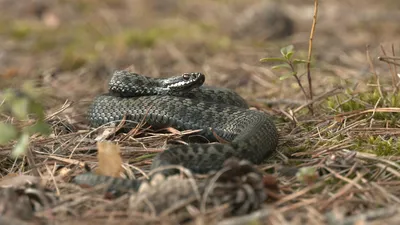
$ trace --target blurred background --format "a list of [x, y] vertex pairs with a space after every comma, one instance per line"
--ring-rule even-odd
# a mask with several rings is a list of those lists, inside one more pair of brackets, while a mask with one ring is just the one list
[[[0, 0], [0, 76], [3, 81], [0, 87], [20, 85], [23, 79], [36, 79], [44, 87], [50, 88], [59, 105], [66, 99], [73, 101], [89, 101], [96, 95], [106, 90], [108, 81], [114, 70], [128, 68], [132, 71], [155, 77], [176, 75], [184, 72], [197, 71], [207, 74], [206, 83], [235, 89], [248, 100], [279, 98], [304, 99], [294, 79], [279, 80], [280, 72], [271, 69], [271, 65], [259, 62], [260, 58], [280, 56], [279, 49], [293, 43], [297, 58], [307, 59], [308, 45], [314, 7], [314, 0], [283, 0], [279, 1], [257, 0], [107, 0]], [[319, 3], [318, 20], [313, 45], [313, 72], [314, 92], [318, 95], [338, 85], [364, 87], [372, 77], [366, 55], [366, 45], [370, 45], [370, 53], [377, 73], [389, 81], [388, 65], [375, 59], [382, 54], [380, 44], [391, 55], [391, 45], [399, 55], [400, 19], [400, 2], [396, 0], [373, 1], [325, 0]]]

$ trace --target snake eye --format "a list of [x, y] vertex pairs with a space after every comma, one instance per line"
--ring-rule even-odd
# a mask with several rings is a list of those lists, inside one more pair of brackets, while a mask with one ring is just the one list
[[185, 74], [182, 74], [182, 78], [186, 80], [189, 80], [191, 78], [191, 74], [187, 73], [183, 73]]

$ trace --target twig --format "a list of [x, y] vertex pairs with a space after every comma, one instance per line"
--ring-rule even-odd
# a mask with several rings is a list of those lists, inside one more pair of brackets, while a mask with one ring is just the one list
[[217, 172], [217, 173], [211, 180], [209, 185], [207, 187], [202, 196], [202, 199], [200, 207], [200, 211], [204, 213], [206, 211], [206, 207], [207, 199], [209, 196], [209, 195], [213, 189], [217, 180], [226, 172], [230, 170], [230, 168], [224, 168]]
[[255, 212], [248, 215], [238, 217], [234, 217], [223, 220], [218, 223], [218, 225], [234, 225], [249, 224], [254, 223], [254, 221], [260, 220], [265, 218], [272, 214], [275, 214], [275, 210], [271, 208], [262, 208], [264, 209]]
[[47, 171], [50, 176], [50, 178], [56, 190], [57, 195], [59, 196], [60, 194], [60, 190], [58, 186], [57, 182], [54, 176], [54, 172], [51, 171], [47, 164], [46, 163], [45, 167]]
[[348, 118], [360, 115], [369, 113], [384, 112], [394, 113], [398, 113], [400, 112], [400, 108], [392, 107], [386, 107], [382, 108], [377, 108], [362, 110], [356, 110], [339, 114], [334, 116], [334, 117], [338, 118], [346, 116]]
[[[311, 101], [313, 98], [312, 85], [311, 72], [310, 68], [311, 64], [312, 48], [312, 44], [315, 31], [316, 27], [318, 11], [318, 0], [314, 0], [314, 10], [313, 21], [310, 35], [309, 42], [307, 69], [307, 74], [309, 89], [309, 96]], [[311, 103], [310, 105], [310, 109], [312, 114], [313, 114], [313, 108]]]
[[363, 176], [363, 174], [358, 173], [356, 177], [356, 178], [353, 179], [352, 182], [347, 184], [341, 188], [325, 202], [322, 204], [321, 205], [319, 209], [322, 210], [323, 210], [330, 206], [332, 202], [333, 202], [340, 197], [344, 196], [347, 194], [349, 194], [350, 190], [360, 181]]
[[[394, 74], [396, 78], [396, 83], [394, 84], [395, 86], [395, 90], [393, 90], [393, 93], [397, 92], [398, 88], [398, 79], [397, 74], [398, 76], [397, 66], [394, 66]], [[392, 54], [395, 59], [395, 55], [394, 44], [392, 44]]]
[[27, 155], [26, 155], [29, 166], [32, 168], [32, 174], [35, 176], [40, 176], [40, 173], [38, 169], [35, 165], [35, 157], [33, 153], [31, 148], [28, 148], [26, 152]]
[[312, 198], [310, 199], [306, 199], [295, 203], [289, 204], [280, 208], [279, 209], [278, 211], [282, 213], [292, 210], [293, 210], [306, 206], [314, 204], [318, 202], [318, 199], [316, 198]]
[[[293, 63], [289, 60], [287, 61], [289, 62], [287, 62], [290, 67], [293, 74], [293, 78], [294, 76], [296, 80], [305, 97], [307, 98], [305, 99], [312, 99], [306, 91], [303, 86], [299, 77], [295, 68], [294, 67]], [[310, 108], [309, 106], [310, 110], [311, 112], [312, 110], [311, 106]]]
[[397, 164], [397, 163], [390, 160], [385, 159], [381, 157], [377, 157], [376, 155], [360, 152], [358, 152], [356, 156], [356, 158], [370, 160], [378, 161], [383, 163], [387, 165], [389, 165], [397, 169], [398, 170], [400, 170], [400, 165]]
[[378, 60], [385, 62], [389, 64], [391, 64], [395, 65], [400, 66], [400, 63], [399, 63], [392, 61], [391, 61], [387, 59], [381, 58], [383, 57], [378, 57]]
[[[400, 67], [400, 64], [395, 62], [391, 61], [384, 59], [386, 60], [381, 60], [379, 61], [383, 61], [387, 63], [392, 76], [392, 87], [395, 92], [396, 90], [396, 74], [395, 74], [393, 69], [391, 65], [391, 64], [395, 65], [399, 65]], [[384, 48], [383, 45], [380, 45], [382, 51], [385, 56], [386, 56], [386, 53]]]
[[281, 206], [288, 202], [289, 202], [296, 199], [301, 196], [302, 196], [311, 191], [321, 187], [321, 186], [325, 184], [323, 182], [320, 182], [313, 184], [295, 192], [289, 195], [287, 195], [278, 201], [274, 203], [274, 206]]
[[370, 66], [370, 72], [373, 73], [374, 76], [376, 81], [378, 90], [381, 97], [383, 97], [383, 93], [381, 87], [379, 78], [376, 72], [375, 68], [371, 59], [369, 49], [369, 45], [367, 45], [366, 48], [366, 52], [367, 60]]
[[320, 100], [325, 98], [336, 94], [341, 93], [342, 89], [342, 87], [338, 87], [325, 93], [306, 103], [300, 106], [293, 111], [293, 113], [296, 113], [305, 107], [306, 107]]
[[323, 166], [323, 168], [330, 172], [333, 176], [346, 182], [350, 184], [351, 184], [359, 189], [360, 189], [364, 188], [359, 184], [348, 178], [341, 175], [335, 171], [326, 166]]
[[307, 104], [307, 102], [302, 100], [290, 99], [280, 99], [276, 98], [278, 99], [255, 99], [255, 102], [259, 102], [263, 103], [267, 105], [271, 105], [271, 106], [283, 104], [288, 105], [299, 106], [303, 104]]
[[[400, 60], [400, 57], [398, 57], [394, 56], [394, 53], [393, 56], [394, 57], [388, 56], [380, 56], [379, 58], [390, 60]], [[393, 48], [392, 51], [394, 51]]]
[[160, 213], [160, 216], [167, 216], [171, 214], [181, 208], [183, 208], [188, 205], [196, 201], [197, 199], [197, 197], [196, 196], [193, 196], [186, 198], [174, 203], [172, 206], [165, 209]]
[[62, 112], [68, 108], [72, 105], [72, 104], [73, 103], [68, 100], [66, 100], [63, 105], [62, 105], [60, 109], [59, 109], [55, 112], [51, 114], [46, 116], [45, 120], [47, 121], [54, 118], [54, 117]]
[[376, 220], [376, 219], [385, 217], [386, 218], [394, 215], [399, 212], [399, 211], [398, 207], [391, 207], [387, 208], [384, 208], [367, 211], [363, 213], [352, 216], [343, 219], [339, 219], [333, 218], [336, 216], [332, 212], [327, 214], [328, 224], [337, 224], [341, 225], [354, 224], [366, 224], [365, 222], [367, 221]]

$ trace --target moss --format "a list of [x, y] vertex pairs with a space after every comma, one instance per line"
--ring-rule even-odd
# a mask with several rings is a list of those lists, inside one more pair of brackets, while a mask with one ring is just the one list
[[297, 143], [295, 144], [297, 145], [282, 147], [282, 149], [280, 150], [286, 154], [290, 155], [295, 153], [304, 152], [308, 151], [311, 147], [311, 143], [306, 141], [306, 142], [301, 144]]
[[395, 143], [392, 137], [387, 140], [382, 139], [384, 138], [378, 137], [373, 141], [372, 147], [374, 152], [374, 153], [378, 155], [379, 156], [388, 156], [399, 155], [400, 153], [400, 146], [397, 142], [397, 140]]
[[209, 42], [209, 47], [214, 51], [220, 51], [229, 49], [233, 47], [233, 45], [232, 40], [228, 37], [218, 37], [216, 38], [215, 38]]
[[32, 31], [30, 26], [27, 25], [29, 24], [15, 23], [17, 24], [13, 24], [11, 29], [10, 34], [13, 39], [20, 40], [24, 40]]
[[[346, 94], [342, 94], [327, 98], [327, 100], [323, 103], [323, 107], [327, 109], [332, 112], [339, 113], [370, 109], [376, 108], [387, 107], [400, 107], [400, 93], [385, 93], [382, 98], [378, 90], [376, 89], [369, 92], [355, 93], [349, 90], [346, 90]], [[398, 113], [384, 112], [375, 112], [372, 117], [376, 120], [384, 120], [393, 126], [400, 119], [400, 115]], [[369, 117], [372, 114], [366, 114], [365, 116]]]
[[36, 30], [40, 30], [40, 25], [39, 27], [37, 23], [29, 21], [17, 20], [12, 20], [12, 21], [2, 18], [0, 18], [0, 34], [4, 35], [13, 40], [20, 41], [22, 41], [29, 37], [29, 36], [34, 34]]
[[226, 48], [227, 46], [231, 46], [231, 42], [229, 38], [218, 35], [212, 36], [208, 34], [217, 29], [214, 26], [203, 23], [192, 23], [186, 24], [159, 24], [149, 29], [132, 29], [126, 30], [107, 40], [109, 44], [117, 44], [122, 41], [127, 47], [152, 48], [157, 42], [161, 40], [165, 40], [175, 42], [180, 42], [190, 40], [206, 40], [209, 47], [214, 48]]
[[138, 47], [149, 48], [153, 47], [156, 43], [158, 39], [162, 38], [166, 38], [168, 36], [166, 31], [159, 29], [149, 29], [151, 30], [144, 31], [136, 30], [132, 30], [128, 31], [123, 34], [123, 40], [125, 44], [129, 47]]
[[46, 35], [40, 35], [36, 40], [33, 45], [31, 50], [35, 52], [41, 52], [50, 50], [54, 48], [58, 45], [57, 41], [54, 37]]
[[[14, 21], [11, 26], [5, 21], [0, 21], [0, 32], [9, 36], [18, 41], [25, 41], [26, 38], [30, 38], [29, 45], [24, 45], [28, 50], [36, 53], [40, 53], [55, 49], [60, 49], [62, 53], [68, 49], [75, 49], [81, 52], [87, 52], [91, 53], [95, 52], [95, 44], [101, 42], [108, 49], [125, 50], [131, 48], [152, 48], [161, 40], [178, 43], [194, 41], [203, 41], [208, 49], [219, 51], [219, 50], [230, 48], [232, 44], [229, 37], [225, 37], [215, 32], [218, 27], [202, 22], [193, 22], [170, 20], [166, 19], [161, 22], [148, 29], [127, 29], [123, 30], [119, 33], [111, 33], [111, 35], [103, 36], [103, 32], [93, 28], [93, 24], [82, 24], [78, 23], [70, 24], [63, 24], [57, 29], [49, 29], [40, 23], [18, 20]], [[68, 63], [72, 57], [66, 56], [61, 56], [67, 59], [63, 59], [63, 66], [66, 68], [76, 67]], [[76, 7], [82, 7], [83, 11], [87, 7], [85, 2], [77, 3]], [[77, 60], [78, 64], [72, 63], [75, 65], [82, 65], [83, 60]], [[113, 0], [109, 1], [113, 4]]]
[[201, 31], [206, 33], [213, 32], [217, 31], [218, 29], [218, 27], [214, 25], [202, 22], [197, 22], [199, 23], [193, 23], [193, 25], [198, 27]]
[[77, 69], [83, 66], [87, 63], [87, 59], [83, 57], [83, 56], [72, 51], [68, 51], [68, 49], [63, 55], [60, 64], [60, 69], [66, 71], [72, 70], [70, 71], [72, 71]]
[[364, 137], [359, 137], [355, 139], [355, 145], [353, 146], [353, 150], [357, 151], [370, 153], [375, 154], [379, 156], [389, 156], [400, 155], [400, 145], [398, 142], [397, 138], [390, 137], [389, 139], [385, 139], [381, 136], [373, 136], [371, 135], [366, 138]]
[[388, 100], [390, 103], [391, 107], [400, 107], [400, 92], [395, 92], [397, 93], [393, 93], [388, 96]]

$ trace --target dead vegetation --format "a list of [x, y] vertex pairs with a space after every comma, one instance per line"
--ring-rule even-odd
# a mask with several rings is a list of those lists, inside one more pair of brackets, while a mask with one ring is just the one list
[[[398, 42], [399, 28], [393, 16], [400, 6], [396, 1], [366, 1], [361, 5], [348, 1], [320, 2], [318, 22], [314, 37], [311, 68], [314, 98], [306, 102], [296, 79], [278, 80], [282, 73], [270, 69], [272, 65], [258, 63], [261, 58], [278, 56], [280, 47], [293, 44], [299, 58], [306, 59], [311, 25], [313, 4], [307, 1], [282, 1], [280, 11], [293, 21], [294, 30], [292, 36], [275, 38], [258, 27], [250, 30], [259, 32], [236, 35], [248, 21], [251, 11], [261, 7], [248, 6], [259, 1], [237, 1], [229, 4], [225, 1], [206, 1], [202, 4], [191, 1], [139, 1], [109, 0], [100, 2], [88, 0], [66, 1], [39, 1], [24, 5], [8, 0], [0, 0], [0, 5], [8, 6], [0, 18], [0, 38], [4, 45], [0, 51], [1, 88], [18, 87], [23, 79], [35, 79], [38, 85], [51, 91], [43, 102], [46, 109], [45, 121], [52, 126], [51, 136], [30, 135], [27, 155], [16, 160], [10, 156], [16, 140], [0, 147], [1, 178], [0, 207], [0, 224], [176, 224], [176, 205], [162, 208], [164, 213], [154, 214], [130, 208], [132, 200], [130, 194], [114, 198], [101, 187], [86, 189], [70, 183], [72, 177], [83, 172], [86, 167], [95, 168], [104, 161], [98, 160], [97, 141], [111, 140], [119, 144], [123, 170], [127, 178], [146, 178], [153, 156], [164, 149], [167, 143], [182, 142], [181, 137], [194, 131], [179, 132], [173, 129], [158, 131], [135, 129], [128, 133], [114, 133], [115, 129], [103, 128], [94, 130], [89, 128], [84, 118], [85, 108], [93, 96], [105, 91], [106, 83], [113, 70], [129, 67], [137, 72], [157, 76], [163, 76], [190, 71], [202, 71], [207, 74], [207, 83], [235, 89], [255, 107], [273, 115], [281, 137], [277, 155], [257, 167], [257, 171], [262, 171], [264, 192], [268, 196], [260, 210], [239, 217], [223, 216], [229, 206], [222, 204], [206, 211], [189, 198], [178, 207], [190, 215], [189, 223], [208, 224], [399, 224], [400, 213], [397, 209], [400, 203], [399, 127], [400, 98], [398, 91]], [[20, 121], [3, 111], [0, 120], [21, 127], [33, 121]], [[299, 67], [299, 78], [303, 83], [307, 81], [306, 68]], [[213, 177], [195, 176], [197, 184]], [[179, 177], [180, 181], [173, 180], [174, 185], [188, 181]], [[313, 116], [309, 111], [312, 102]]]

